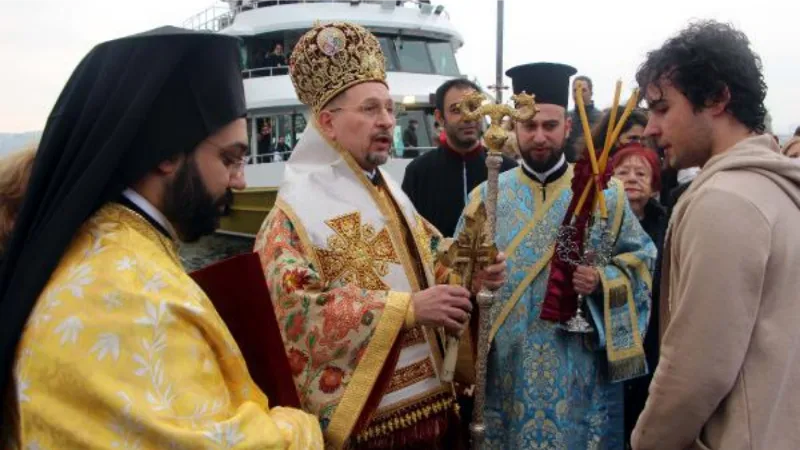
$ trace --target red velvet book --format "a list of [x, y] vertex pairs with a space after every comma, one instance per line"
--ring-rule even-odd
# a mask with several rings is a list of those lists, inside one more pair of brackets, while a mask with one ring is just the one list
[[247, 364], [251, 377], [267, 396], [271, 406], [282, 406], [300, 408], [300, 402], [291, 372], [279, 327], [270, 298], [258, 255], [253, 252], [233, 257], [206, 267], [190, 274], [197, 284], [203, 289], [230, 330], [240, 349]]

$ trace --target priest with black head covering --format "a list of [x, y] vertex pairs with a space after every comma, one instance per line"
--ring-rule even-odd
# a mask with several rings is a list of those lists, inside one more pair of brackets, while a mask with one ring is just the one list
[[[495, 243], [507, 256], [509, 276], [492, 306], [486, 396], [487, 449], [551, 448], [556, 449], [623, 449], [622, 390], [617, 382], [644, 374], [646, 370], [642, 339], [649, 315], [650, 270], [655, 258], [655, 248], [628, 205], [621, 183], [613, 180], [604, 192], [608, 220], [594, 220], [589, 233], [592, 248], [602, 248], [599, 242], [609, 242], [608, 261], [594, 266], [578, 265], [563, 282], [571, 288], [551, 296], [550, 272], [556, 274], [554, 255], [555, 242], [574, 199], [572, 188], [575, 173], [588, 165], [586, 160], [573, 166], [564, 159], [564, 145], [571, 125], [567, 110], [570, 77], [576, 70], [564, 64], [536, 63], [511, 68], [506, 74], [512, 79], [514, 93], [526, 92], [535, 95], [539, 111], [532, 120], [516, 123], [515, 131], [522, 159], [521, 167], [499, 175]], [[589, 310], [586, 314], [598, 331], [592, 335], [564, 331], [558, 326], [572, 317], [574, 312], [554, 318], [544, 313], [552, 296], [558, 312], [560, 304], [577, 294], [586, 296]], [[471, 194], [470, 202], [483, 202], [486, 197], [485, 182]], [[461, 219], [456, 233], [464, 226]]]
[[0, 387], [5, 394], [1, 441], [10, 448], [226, 448], [293, 449], [322, 448], [320, 428], [312, 415], [286, 408], [273, 408], [252, 380], [237, 345], [207, 297], [180, 267], [178, 241], [193, 241], [213, 231], [230, 200], [230, 189], [244, 187], [243, 166], [248, 152], [244, 98], [236, 38], [167, 27], [97, 45], [78, 65], [54, 106], [43, 133], [26, 195], [0, 269]]
[[[445, 82], [436, 90], [435, 97], [436, 106], [435, 117], [437, 122], [443, 124], [444, 133], [438, 148], [414, 159], [406, 168], [402, 188], [419, 212], [446, 237], [452, 236], [457, 222], [472, 190], [487, 179], [488, 173], [486, 165], [486, 148], [480, 143], [480, 123], [476, 121], [462, 121], [459, 106], [465, 97], [479, 90], [478, 86], [470, 80], [455, 78]], [[516, 167], [516, 162], [504, 155], [501, 167], [501, 173]]]

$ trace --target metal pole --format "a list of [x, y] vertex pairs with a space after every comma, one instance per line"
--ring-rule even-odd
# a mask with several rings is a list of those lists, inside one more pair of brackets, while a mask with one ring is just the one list
[[503, 28], [504, 24], [504, 0], [497, 0], [497, 26], [496, 49], [496, 82], [495, 80], [496, 104], [502, 104], [503, 76], [503, 50], [504, 32]]

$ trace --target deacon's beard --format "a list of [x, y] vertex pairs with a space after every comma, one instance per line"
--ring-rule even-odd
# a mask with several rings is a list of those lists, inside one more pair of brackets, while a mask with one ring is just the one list
[[546, 172], [555, 166], [559, 161], [564, 153], [564, 149], [563, 145], [561, 149], [553, 150], [547, 160], [543, 161], [534, 160], [530, 155], [530, 151], [520, 151], [522, 158], [531, 170], [540, 173]]
[[164, 202], [164, 214], [173, 225], [181, 241], [188, 243], [195, 242], [204, 236], [214, 233], [219, 225], [220, 217], [228, 212], [233, 202], [232, 190], [228, 189], [219, 199], [214, 199], [203, 181], [193, 157], [189, 157], [178, 170], [172, 183], [167, 187]]

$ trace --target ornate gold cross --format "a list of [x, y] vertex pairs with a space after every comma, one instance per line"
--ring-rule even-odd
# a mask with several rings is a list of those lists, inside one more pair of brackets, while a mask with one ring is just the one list
[[[471, 202], [464, 212], [465, 226], [455, 239], [449, 238], [444, 240], [439, 249], [438, 259], [445, 266], [453, 270], [450, 279], [451, 283], [471, 290], [473, 275], [495, 261], [498, 251], [493, 241], [492, 236], [488, 234], [486, 210], [483, 202]], [[441, 375], [442, 382], [452, 382], [455, 372], [460, 342], [460, 335], [456, 336], [447, 336], [446, 352]]]
[[363, 289], [376, 290], [388, 290], [388, 285], [381, 279], [389, 273], [388, 264], [401, 264], [394, 249], [388, 232], [385, 228], [377, 233], [371, 224], [362, 224], [360, 212], [354, 212], [324, 222], [335, 232], [327, 239], [328, 249], [318, 248], [314, 249], [320, 264], [320, 271], [324, 280], [335, 281], [340, 280], [346, 283], [352, 283]]
[[517, 121], [526, 121], [532, 119], [538, 111], [535, 102], [535, 96], [523, 92], [511, 97], [515, 107], [504, 104], [484, 104], [486, 97], [479, 92], [475, 91], [464, 98], [460, 105], [460, 110], [463, 121], [479, 121], [487, 115], [490, 119], [490, 125], [484, 136], [485, 143], [490, 152], [500, 152], [508, 138], [508, 131], [501, 127], [505, 116]]
[[453, 273], [451, 278], [452, 284], [456, 284], [469, 289], [471, 288], [473, 274], [491, 264], [497, 256], [497, 249], [487, 232], [486, 225], [487, 218], [485, 208], [482, 202], [472, 202], [464, 212], [465, 226], [455, 239], [445, 239], [440, 248], [439, 257], [442, 264], [452, 269]]

